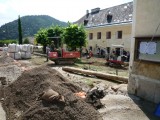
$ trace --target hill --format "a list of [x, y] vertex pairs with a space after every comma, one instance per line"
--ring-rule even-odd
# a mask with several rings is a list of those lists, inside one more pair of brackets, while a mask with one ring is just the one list
[[[65, 26], [68, 24], [64, 22], [63, 22], [49, 16], [45, 15], [39, 15], [35, 16], [27, 16], [21, 17], [22, 28], [23, 36], [24, 37], [32, 36], [37, 33], [37, 32], [40, 28], [44, 28], [48, 27], [52, 25], [56, 25]], [[11, 22], [1, 26], [0, 29], [0, 40], [7, 39], [17, 39], [18, 37], [18, 20], [15, 20]]]

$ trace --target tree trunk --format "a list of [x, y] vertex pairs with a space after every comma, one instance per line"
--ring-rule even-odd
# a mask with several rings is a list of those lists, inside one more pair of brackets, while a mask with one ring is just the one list
[[46, 53], [46, 45], [43, 45], [43, 53]]
[[82, 47], [80, 47], [80, 59], [82, 56]]
[[81, 73], [87, 75], [92, 75], [97, 77], [100, 78], [108, 80], [112, 80], [122, 82], [128, 83], [128, 77], [114, 75], [105, 73], [103, 73], [95, 71], [84, 70], [82, 69], [70, 67], [64, 67], [61, 69], [68, 72], [77, 73]]

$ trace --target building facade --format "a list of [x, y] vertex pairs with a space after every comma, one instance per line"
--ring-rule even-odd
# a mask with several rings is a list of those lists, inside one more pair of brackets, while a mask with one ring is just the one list
[[109, 52], [111, 48], [112, 45], [123, 45], [125, 50], [128, 51], [130, 51], [131, 38], [132, 22], [133, 4], [133, 2], [129, 2], [129, 3], [124, 4], [108, 8], [101, 10], [98, 8], [92, 9], [90, 13], [89, 12], [87, 9], [86, 15], [76, 22], [74, 23], [82, 24], [84, 25], [87, 32], [87, 42], [88, 40], [87, 48], [92, 50], [95, 55], [97, 51], [97, 48], [104, 49]]
[[86, 26], [86, 28], [88, 35], [87, 39], [88, 41], [88, 48], [91, 48], [92, 47], [94, 52], [96, 53], [96, 48], [104, 49], [104, 48], [108, 50], [109, 52], [111, 48], [111, 47], [113, 44], [116, 45], [124, 45], [124, 49], [127, 51], [131, 50], [130, 49], [131, 35], [131, 23], [122, 23], [124, 24], [120, 23], [122, 24], [113, 24], [110, 26], [109, 24], [108, 26], [96, 27], [87, 28]]
[[160, 1], [158, 0], [134, 0], [133, 24], [133, 28], [132, 33], [133, 34], [131, 44], [131, 49], [130, 70], [130, 74], [128, 86], [128, 92], [136, 95], [153, 102], [158, 103], [160, 102], [160, 19], [159, 21], [160, 15]]

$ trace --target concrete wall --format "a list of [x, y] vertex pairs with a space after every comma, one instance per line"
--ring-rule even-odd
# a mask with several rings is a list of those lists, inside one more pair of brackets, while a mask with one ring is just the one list
[[140, 61], [135, 60], [134, 57], [135, 45], [135, 41], [134, 37], [148, 37], [148, 36], [152, 37], [155, 33], [155, 37], [156, 36], [160, 36], [160, 27], [156, 33], [155, 32], [155, 31], [160, 23], [160, 1], [158, 0], [134, 0], [134, 8], [133, 17], [132, 36], [131, 49], [130, 68], [130, 75], [129, 79], [128, 88], [129, 93], [138, 95], [139, 96], [148, 100], [156, 103], [160, 102], [160, 63]]
[[[135, 0], [136, 4], [135, 9], [136, 9], [136, 13], [135, 20], [136, 18], [135, 30], [136, 30], [135, 34], [136, 38], [138, 36], [152, 36], [154, 34], [155, 30], [160, 22], [160, 1], [158, 0]], [[160, 30], [159, 28], [156, 35], [160, 35]]]
[[[88, 45], [86, 46], [90, 47], [88, 46], [92, 46], [94, 50], [96, 48], [96, 44], [101, 48], [111, 47], [112, 44], [121, 45], [123, 44], [124, 45], [124, 49], [128, 51], [130, 51], [131, 39], [131, 37], [132, 23], [125, 23], [127, 24], [111, 25], [100, 27], [96, 27], [86, 28], [88, 35], [87, 39], [88, 41]], [[122, 39], [117, 39], [116, 36], [116, 32], [118, 31], [122, 31]], [[107, 31], [111, 31], [111, 39], [106, 39], [106, 32], [109, 32]], [[97, 32], [101, 32], [101, 39], [97, 39]], [[89, 40], [89, 33], [93, 33], [93, 39], [91, 40]]]

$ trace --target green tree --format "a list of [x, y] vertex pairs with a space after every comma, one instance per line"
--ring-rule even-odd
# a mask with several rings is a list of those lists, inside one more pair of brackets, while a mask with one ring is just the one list
[[23, 42], [23, 44], [29, 44], [30, 43], [28, 38], [25, 38]]
[[[59, 26], [53, 26], [47, 29], [40, 29], [35, 36], [36, 40], [36, 42], [41, 44], [42, 46], [43, 44], [43, 50], [45, 53], [47, 44], [51, 44], [51, 41], [54, 40], [55, 44], [60, 46], [55, 46], [57, 47], [61, 46], [62, 43], [61, 36], [63, 32], [63, 28]], [[55, 39], [54, 37], [59, 37]], [[58, 38], [58, 42], [57, 44], [57, 40]]]
[[63, 39], [65, 44], [70, 48], [72, 49], [70, 50], [76, 50], [76, 48], [80, 48], [80, 53], [82, 49], [82, 46], [86, 46], [86, 41], [87, 43], [86, 38], [86, 32], [83, 26], [79, 26], [76, 24], [70, 24], [69, 22], [68, 27], [65, 28], [63, 35]]
[[22, 44], [22, 33], [21, 20], [19, 15], [18, 20], [18, 27], [19, 39], [19, 44]]
[[47, 29], [47, 36], [49, 39], [49, 43], [50, 45], [52, 40], [53, 40], [57, 48], [58, 47], [62, 45], [62, 41], [61, 37], [63, 33], [63, 27], [59, 26], [53, 26]]
[[49, 44], [49, 43], [47, 35], [47, 29], [40, 29], [35, 36], [37, 43], [41, 43], [39, 44], [43, 45], [43, 51], [45, 54], [47, 44]]

